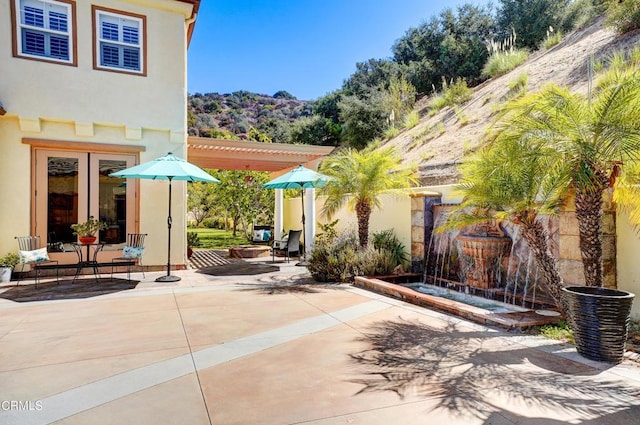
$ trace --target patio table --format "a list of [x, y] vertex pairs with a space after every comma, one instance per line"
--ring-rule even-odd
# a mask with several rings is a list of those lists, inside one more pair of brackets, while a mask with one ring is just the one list
[[[99, 264], [97, 260], [98, 254], [105, 247], [105, 243], [101, 242], [85, 244], [83, 243], [75, 242], [71, 244], [78, 258], [78, 261], [76, 265], [76, 273], [73, 280], [74, 284], [83, 268], [92, 268], [95, 280], [99, 284]], [[94, 254], [91, 254], [92, 250]]]

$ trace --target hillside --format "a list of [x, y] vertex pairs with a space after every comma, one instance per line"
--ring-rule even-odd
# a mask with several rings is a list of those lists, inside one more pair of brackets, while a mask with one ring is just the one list
[[[276, 142], [280, 142], [277, 131], [272, 130], [281, 123], [290, 123], [301, 117], [311, 115], [311, 104], [307, 101], [298, 100], [287, 92], [280, 91], [271, 96], [243, 91], [239, 91], [228, 94], [209, 93], [205, 94], [197, 93], [189, 96], [187, 108], [189, 119], [189, 134], [206, 137], [211, 135], [211, 129], [225, 130], [245, 139], [251, 127], [255, 127], [266, 133]], [[265, 131], [268, 127], [273, 131]]]
[[527, 91], [535, 91], [550, 81], [569, 88], [573, 91], [587, 93], [589, 89], [589, 62], [605, 61], [614, 52], [632, 47], [640, 42], [640, 32], [636, 31], [619, 37], [609, 30], [602, 28], [602, 19], [598, 19], [594, 24], [569, 34], [557, 45], [547, 51], [539, 51], [531, 55], [524, 64], [505, 75], [485, 82], [474, 88], [473, 98], [456, 111], [450, 107], [446, 107], [433, 116], [429, 116], [429, 98], [424, 98], [415, 105], [421, 116], [419, 124], [411, 129], [403, 131], [383, 144], [397, 146], [403, 153], [405, 164], [418, 164], [420, 177], [422, 184], [429, 185], [452, 183], [456, 181], [458, 176], [456, 164], [460, 162], [466, 153], [480, 146], [487, 130], [494, 121], [496, 112], [509, 96], [509, 84], [524, 73], [528, 74]]

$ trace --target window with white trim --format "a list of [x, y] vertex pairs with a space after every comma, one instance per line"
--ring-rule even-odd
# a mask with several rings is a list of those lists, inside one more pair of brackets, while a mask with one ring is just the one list
[[107, 69], [144, 74], [144, 17], [118, 13], [94, 7], [95, 18], [96, 60], [96, 68]]
[[16, 56], [63, 62], [71, 64], [75, 63], [73, 55], [73, 10], [74, 4], [55, 0], [12, 0], [15, 12], [15, 52]]

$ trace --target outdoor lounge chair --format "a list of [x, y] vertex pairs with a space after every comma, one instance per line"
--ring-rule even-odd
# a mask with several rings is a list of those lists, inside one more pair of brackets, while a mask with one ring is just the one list
[[291, 255], [297, 256], [299, 259], [301, 255], [300, 250], [300, 238], [302, 231], [300, 230], [290, 230], [286, 239], [282, 240], [274, 240], [272, 247], [272, 261], [275, 262], [275, 255], [284, 256], [289, 263]]

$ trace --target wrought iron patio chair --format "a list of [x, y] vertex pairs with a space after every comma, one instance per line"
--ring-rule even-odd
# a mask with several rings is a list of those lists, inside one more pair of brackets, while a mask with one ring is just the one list
[[[42, 247], [40, 235], [31, 236], [17, 236], [14, 238], [18, 241], [20, 262], [21, 268], [16, 277], [16, 285], [18, 285], [23, 274], [25, 265], [28, 265], [35, 270], [35, 287], [37, 288], [40, 278], [40, 273], [41, 269], [36, 265], [45, 264], [58, 264], [58, 260], [52, 260], [48, 257], [47, 246]], [[59, 269], [55, 267], [56, 273], [56, 280], [59, 285]]]
[[144, 267], [142, 263], [142, 256], [144, 249], [144, 244], [147, 234], [133, 233], [129, 233], [127, 236], [126, 243], [123, 249], [123, 255], [120, 257], [113, 258], [112, 263], [112, 269], [111, 278], [113, 279], [114, 268], [118, 262], [125, 262], [129, 263], [127, 266], [127, 279], [130, 280], [131, 262], [137, 263], [140, 267], [143, 274], [143, 278], [146, 278], [144, 271]]

